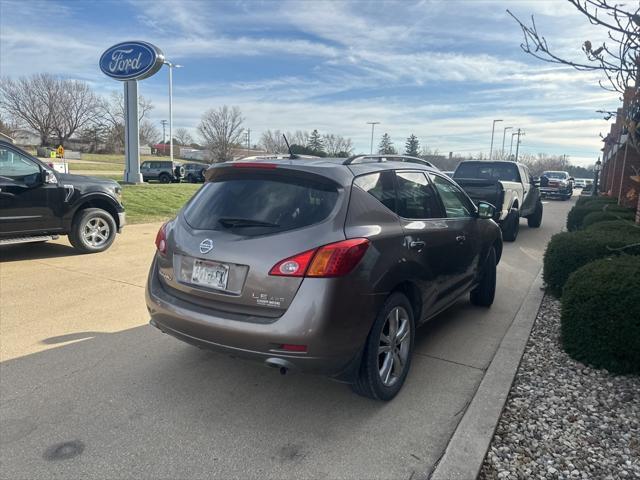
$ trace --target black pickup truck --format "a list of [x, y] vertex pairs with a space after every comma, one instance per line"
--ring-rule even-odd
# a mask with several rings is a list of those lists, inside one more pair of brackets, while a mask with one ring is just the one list
[[525, 165], [509, 161], [464, 161], [459, 164], [453, 175], [453, 179], [464, 189], [474, 202], [484, 201], [496, 206], [496, 220], [502, 228], [504, 241], [515, 241], [519, 231], [520, 218], [527, 218], [529, 227], [534, 228], [540, 227], [542, 221], [543, 209], [539, 188]]
[[82, 253], [93, 253], [105, 250], [113, 243], [116, 233], [121, 231], [125, 224], [125, 214], [121, 199], [121, 187], [116, 181], [59, 173], [11, 143], [0, 141], [0, 245], [46, 241], [54, 239], [61, 235], [68, 235], [71, 244]]

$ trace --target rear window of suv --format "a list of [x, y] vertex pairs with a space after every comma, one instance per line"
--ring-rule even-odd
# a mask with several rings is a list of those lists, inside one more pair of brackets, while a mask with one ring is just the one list
[[464, 162], [458, 166], [454, 174], [454, 179], [483, 179], [516, 182], [520, 181], [517, 165], [506, 162], [502, 163], [476, 162]]
[[203, 187], [185, 209], [184, 215], [187, 222], [193, 228], [211, 230], [227, 230], [241, 235], [255, 236], [285, 231], [305, 227], [325, 220], [334, 209], [338, 196], [337, 188], [327, 183], [305, 179], [282, 176], [244, 173], [235, 177], [222, 177], [206, 184]]

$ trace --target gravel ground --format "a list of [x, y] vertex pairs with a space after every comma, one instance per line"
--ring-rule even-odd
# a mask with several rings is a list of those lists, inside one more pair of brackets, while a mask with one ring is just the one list
[[594, 370], [570, 358], [561, 348], [559, 342], [560, 302], [547, 295], [541, 306], [521, 363], [481, 471], [479, 479], [527, 479], [531, 478], [586, 479], [640, 479], [640, 377], [615, 376], [604, 370]]

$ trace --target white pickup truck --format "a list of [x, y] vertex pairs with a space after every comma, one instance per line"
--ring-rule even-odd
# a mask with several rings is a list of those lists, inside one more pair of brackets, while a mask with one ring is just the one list
[[542, 221], [543, 209], [538, 184], [533, 178], [525, 165], [509, 161], [464, 161], [459, 164], [453, 175], [453, 179], [464, 189], [474, 202], [483, 201], [490, 203], [496, 207], [496, 220], [502, 228], [504, 241], [515, 241], [519, 231], [520, 217], [527, 218], [528, 226], [532, 228], [540, 227]]

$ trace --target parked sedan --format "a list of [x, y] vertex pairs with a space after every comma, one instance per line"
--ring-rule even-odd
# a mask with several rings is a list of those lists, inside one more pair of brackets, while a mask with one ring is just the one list
[[146, 300], [153, 327], [188, 343], [249, 358], [284, 372], [297, 371], [322, 374], [351, 383], [357, 393], [375, 399], [390, 400], [400, 391], [411, 365], [416, 328], [456, 302], [461, 296], [470, 294], [471, 303], [488, 308], [495, 299], [496, 267], [502, 252], [501, 230], [492, 219], [495, 207], [480, 201], [477, 207], [451, 179], [427, 164], [354, 157], [346, 159], [239, 161], [214, 165], [207, 173], [207, 182], [174, 219], [161, 227], [156, 238], [157, 251], [151, 267], [146, 290]]

